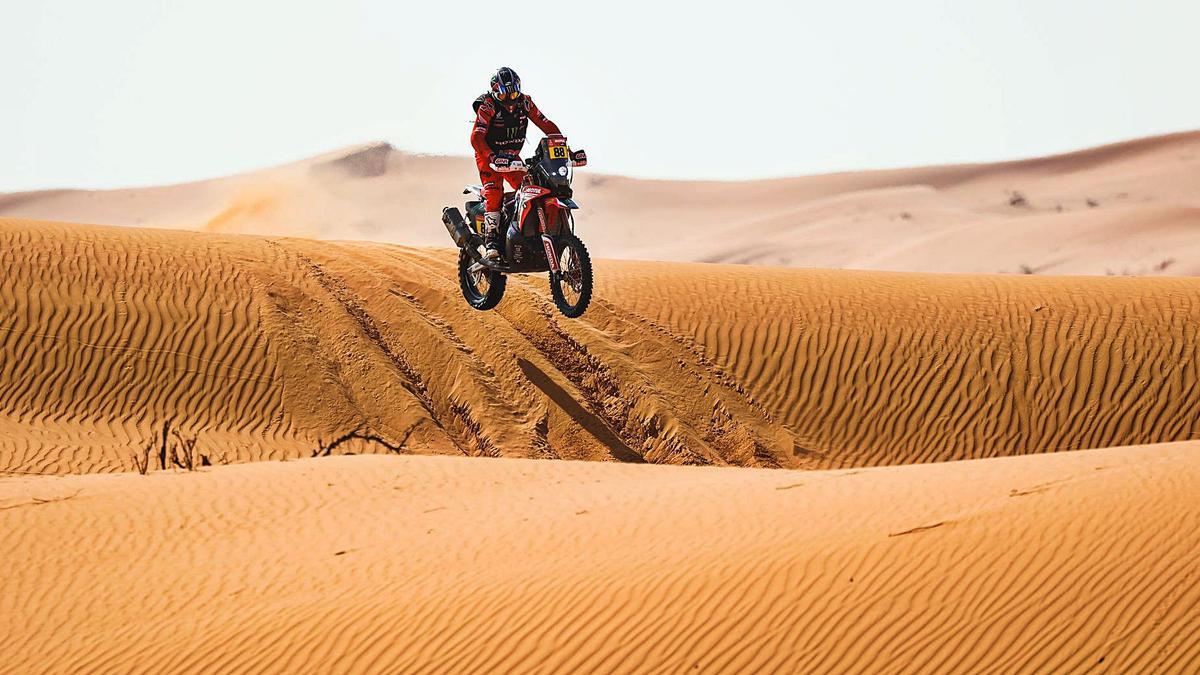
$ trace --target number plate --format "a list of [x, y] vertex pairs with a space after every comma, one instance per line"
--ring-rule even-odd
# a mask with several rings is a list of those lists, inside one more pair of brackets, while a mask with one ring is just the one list
[[567, 159], [568, 155], [568, 149], [564, 146], [554, 146], [549, 148], [549, 158], [554, 160], [561, 159]]

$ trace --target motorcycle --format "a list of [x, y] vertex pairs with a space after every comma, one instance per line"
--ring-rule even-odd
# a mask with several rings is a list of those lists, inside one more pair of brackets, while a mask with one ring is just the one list
[[[552, 297], [558, 310], [567, 318], [577, 318], [584, 313], [592, 296], [593, 278], [591, 260], [585, 245], [575, 234], [573, 210], [580, 208], [573, 198], [573, 168], [586, 165], [586, 153], [570, 150], [565, 137], [555, 134], [542, 139], [533, 156], [506, 169], [526, 172], [520, 188], [504, 195], [501, 211], [502, 255], [498, 261], [485, 258], [484, 204], [481, 185], [468, 185], [463, 193], [475, 197], [465, 203], [466, 219], [457, 207], [444, 207], [442, 215], [443, 224], [459, 250], [458, 271], [461, 290], [468, 304], [479, 310], [491, 310], [502, 300], [509, 274], [548, 272]], [[506, 167], [493, 165], [493, 170], [504, 171]]]

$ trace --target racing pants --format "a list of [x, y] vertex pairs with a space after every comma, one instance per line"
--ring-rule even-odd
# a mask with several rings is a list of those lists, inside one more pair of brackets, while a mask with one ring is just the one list
[[486, 158], [477, 158], [477, 165], [482, 185], [482, 195], [484, 199], [486, 212], [499, 212], [501, 208], [505, 181], [514, 189], [519, 187], [525, 175], [525, 171], [503, 172], [497, 172], [490, 167]]

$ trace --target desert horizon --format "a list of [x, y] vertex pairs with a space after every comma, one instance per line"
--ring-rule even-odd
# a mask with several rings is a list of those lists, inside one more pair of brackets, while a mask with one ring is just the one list
[[[1185, 131], [1052, 155], [992, 163], [915, 167], [724, 182], [637, 179], [579, 170], [589, 200], [578, 217], [599, 257], [784, 266], [973, 273], [1154, 275], [1198, 275], [1189, 229], [1200, 209], [1192, 178], [1200, 169], [1200, 131]], [[442, 207], [455, 204], [461, 186], [479, 182], [470, 158], [405, 154], [386, 143], [369, 143], [243, 174], [175, 185], [107, 190], [58, 189], [0, 195], [0, 216], [85, 223], [440, 246], [450, 244], [437, 219]], [[1040, 238], [1047, 228], [1054, 228], [1055, 240]]]

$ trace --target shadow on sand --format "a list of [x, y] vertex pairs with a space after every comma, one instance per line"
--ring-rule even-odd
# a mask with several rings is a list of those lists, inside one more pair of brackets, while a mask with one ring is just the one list
[[525, 376], [583, 428], [593, 435], [598, 441], [606, 446], [614, 458], [623, 462], [643, 463], [644, 459], [621, 439], [604, 420], [586, 409], [565, 390], [557, 384], [544, 372], [527, 360], [518, 358], [518, 364]]

